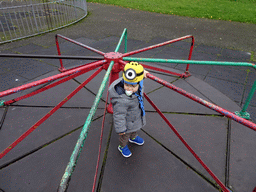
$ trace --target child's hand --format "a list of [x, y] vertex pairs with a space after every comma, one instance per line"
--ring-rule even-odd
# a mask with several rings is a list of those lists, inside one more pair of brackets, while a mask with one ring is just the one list
[[147, 74], [150, 73], [148, 71], [144, 70], [144, 78], [147, 78]]
[[124, 135], [125, 133], [124, 131], [123, 133], [119, 133], [119, 135]]

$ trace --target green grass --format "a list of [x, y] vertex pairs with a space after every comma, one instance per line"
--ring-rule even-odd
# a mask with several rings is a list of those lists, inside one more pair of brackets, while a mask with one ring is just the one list
[[124, 7], [129, 8], [152, 12], [190, 17], [205, 18], [219, 20], [234, 21], [248, 23], [252, 23], [256, 24], [256, 0], [87, 0], [87, 2], [91, 2], [98, 3], [115, 5]]

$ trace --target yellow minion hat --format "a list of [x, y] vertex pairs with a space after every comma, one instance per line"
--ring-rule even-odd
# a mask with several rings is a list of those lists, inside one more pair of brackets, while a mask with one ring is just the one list
[[129, 62], [131, 63], [127, 63], [124, 68], [123, 77], [124, 81], [129, 84], [138, 84], [142, 79], [143, 81], [144, 75], [144, 69], [142, 65], [136, 62]]

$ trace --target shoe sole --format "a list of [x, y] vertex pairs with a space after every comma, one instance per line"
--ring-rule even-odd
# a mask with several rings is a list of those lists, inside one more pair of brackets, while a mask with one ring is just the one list
[[129, 157], [133, 154], [132, 153], [129, 155], [124, 155], [119, 147], [118, 148], [118, 149], [124, 157], [128, 158]]
[[142, 145], [144, 144], [144, 140], [143, 143], [138, 143], [133, 141], [129, 139], [129, 142], [132, 143], [136, 144], [141, 146]]

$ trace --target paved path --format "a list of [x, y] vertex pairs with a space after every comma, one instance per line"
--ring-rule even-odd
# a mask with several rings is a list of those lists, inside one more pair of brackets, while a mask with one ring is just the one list
[[[110, 52], [114, 50], [124, 28], [128, 28], [128, 51], [134, 50], [190, 34], [195, 36], [195, 48], [192, 56], [192, 60], [233, 61], [249, 62], [252, 58], [250, 54], [255, 51], [255, 25], [202, 19], [196, 19], [151, 13], [111, 6], [88, 3], [88, 9], [90, 14], [82, 21], [70, 27], [51, 33], [0, 46], [1, 53], [57, 54], [54, 39], [56, 33], [63, 35], [105, 52]], [[125, 160], [117, 151], [118, 139], [112, 128], [112, 115], [107, 114], [104, 132], [102, 154], [98, 179], [98, 191], [218, 191], [218, 187], [213, 179], [188, 151], [180, 141], [149, 104], [146, 101], [147, 125], [139, 134], [145, 139], [145, 145], [141, 147], [131, 145], [132, 157]], [[148, 95], [165, 114], [168, 119], [200, 157], [220, 180], [233, 191], [242, 192], [252, 191], [256, 185], [255, 180], [255, 155], [254, 151], [255, 132], [208, 109], [150, 80], [146, 80], [145, 85]], [[69, 159], [105, 72], [103, 71], [90, 83], [36, 130], [4, 157], [0, 161], [0, 191], [56, 191]], [[151, 73], [191, 93], [231, 111], [240, 110], [255, 79], [255, 70], [247, 68], [212, 66], [200, 66], [194, 65], [189, 68], [192, 76], [186, 79], [180, 79], [174, 76], [152, 72]], [[1, 122], [0, 141], [1, 139], [0, 152], [4, 149], [50, 110], [89, 76], [91, 72], [77, 78], [36, 96], [17, 102], [8, 107], [0, 108]], [[52, 59], [7, 59], [1, 59], [0, 74], [0, 87], [1, 91], [42, 78], [58, 74], [59, 63]], [[95, 170], [100, 130], [106, 96], [105, 91], [86, 140], [85, 144], [69, 186], [68, 191], [91, 191]], [[187, 59], [191, 42], [183, 41], [161, 48], [136, 55], [142, 57], [182, 59]], [[61, 50], [64, 55], [95, 55], [90, 52], [61, 40]], [[184, 66], [176, 64], [159, 64], [158, 67], [179, 72], [184, 71]], [[253, 120], [256, 121], [256, 100], [255, 95], [248, 108]], [[64, 61], [65, 67], [73, 67], [84, 63], [83, 61]], [[13, 97], [8, 95], [5, 100]], [[23, 95], [25, 91], [16, 95]], [[122, 47], [119, 52], [124, 52]]]

